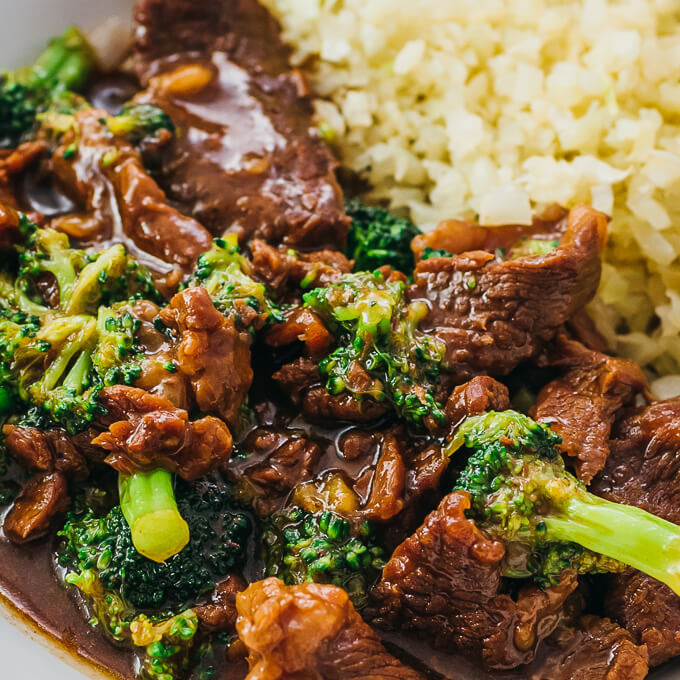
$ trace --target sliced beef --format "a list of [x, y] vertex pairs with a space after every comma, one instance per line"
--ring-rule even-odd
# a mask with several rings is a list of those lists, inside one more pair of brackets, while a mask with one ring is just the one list
[[64, 430], [60, 428], [52, 428], [45, 430], [29, 427], [19, 427], [12, 425], [5, 425], [2, 431], [4, 438], [4, 443], [10, 455], [28, 470], [48, 473], [57, 471], [75, 480], [85, 479], [89, 473], [85, 458], [72, 437]]
[[387, 432], [383, 437], [379, 455], [372, 478], [368, 498], [362, 509], [362, 513], [368, 520], [383, 522], [388, 521], [401, 512], [405, 503], [403, 498], [406, 485], [407, 469], [404, 460], [404, 447], [402, 443], [405, 437], [399, 438], [396, 432]]
[[[300, 405], [305, 416], [314, 422], [324, 423], [330, 421], [369, 422], [377, 419], [390, 411], [390, 405], [384, 402], [377, 402], [369, 398], [357, 399], [348, 393], [333, 395], [322, 385], [317, 365], [310, 359], [304, 357], [282, 367], [273, 377], [290, 396], [294, 404]], [[356, 375], [349, 374], [349, 380], [361, 381], [367, 374], [360, 374], [361, 370], [355, 361]]]
[[680, 654], [680, 599], [668, 586], [641, 572], [631, 569], [620, 575], [613, 576], [608, 579], [610, 584], [605, 599], [605, 612], [622, 624], [634, 637], [639, 644], [648, 646], [650, 666], [656, 666]]
[[266, 333], [265, 342], [272, 347], [283, 347], [298, 342], [304, 343], [306, 351], [311, 357], [321, 358], [327, 356], [335, 343], [335, 339], [318, 315], [310, 309], [303, 307], [295, 307], [285, 312], [284, 322], [275, 325]]
[[[610, 500], [634, 505], [674, 523], [680, 523], [680, 399], [675, 398], [633, 410], [614, 426], [609, 458], [604, 469], [593, 482], [591, 489], [596, 493]], [[610, 577], [611, 588], [605, 599], [606, 613], [628, 629], [639, 644], [647, 644], [651, 664], [655, 666], [680, 653], [680, 598], [667, 586], [633, 569], [622, 574]]]
[[193, 608], [203, 627], [209, 631], [223, 631], [234, 635], [237, 616], [236, 603], [236, 596], [246, 588], [246, 584], [241, 577], [231, 575], [216, 585], [209, 603], [197, 606]]
[[526, 677], [530, 680], [643, 680], [648, 674], [648, 655], [645, 647], [636, 645], [629, 633], [611, 621], [593, 616], [583, 616], [575, 626], [560, 626], [546, 641], [541, 660], [527, 669]]
[[[64, 136], [62, 145], [53, 155], [51, 164], [54, 175], [64, 190], [76, 204], [81, 212], [53, 218], [51, 226], [66, 233], [85, 246], [104, 241], [124, 242], [130, 252], [156, 272], [169, 277], [168, 286], [180, 282], [172, 268], [179, 268], [184, 274], [192, 270], [198, 255], [212, 247], [212, 237], [198, 222], [182, 214], [168, 204], [164, 193], [144, 169], [138, 152], [124, 138], [112, 136], [105, 123], [106, 111], [86, 109], [76, 114], [77, 130]], [[72, 153], [73, 143], [77, 143], [77, 151]]]
[[578, 477], [587, 484], [603, 468], [609, 454], [609, 438], [613, 421], [620, 408], [631, 401], [637, 394], [647, 388], [647, 381], [640, 367], [632, 361], [611, 357], [598, 351], [590, 350], [577, 341], [560, 338], [559, 345], [560, 364], [568, 366], [566, 373], [543, 388], [530, 412], [531, 416], [540, 422], [549, 424], [552, 430], [562, 437], [561, 450], [570, 458]]
[[345, 591], [335, 586], [311, 583], [295, 586], [286, 586], [279, 579], [271, 578], [253, 584], [237, 597], [238, 620], [237, 627], [240, 638], [248, 649], [250, 670], [247, 680], [292, 680], [296, 678], [322, 678], [326, 680], [424, 680], [421, 674], [403, 664], [385, 650], [376, 633], [360, 618]]
[[217, 311], [207, 291], [201, 287], [187, 288], [173, 297], [169, 305], [161, 311], [160, 317], [164, 324], [175, 331], [179, 338], [175, 351], [177, 369], [189, 380], [195, 403], [202, 412], [218, 415], [234, 426], [238, 423], [240, 411], [252, 383], [253, 376], [250, 348], [252, 340], [249, 334], [236, 328], [233, 320], [225, 317]]
[[14, 543], [24, 543], [42, 537], [47, 533], [54, 518], [67, 510], [70, 505], [66, 476], [60, 472], [49, 472], [45, 473], [37, 472], [25, 485], [4, 521], [3, 529], [6, 536]]
[[424, 634], [434, 646], [452, 648], [483, 661], [488, 667], [497, 669], [512, 668], [531, 661], [540, 640], [550, 634], [559, 623], [561, 605], [576, 587], [574, 574], [567, 573], [560, 584], [546, 591], [530, 586], [525, 587], [515, 600], [504, 592], [501, 567], [505, 552], [503, 544], [485, 535], [464, 513], [470, 506], [469, 496], [464, 492], [453, 492], [444, 498], [437, 509], [428, 516], [420, 528], [396, 549], [383, 571], [382, 579], [373, 592], [374, 603], [367, 610], [371, 619], [378, 625], [399, 630], [412, 630]]
[[408, 289], [411, 301], [425, 301], [430, 311], [419, 328], [440, 338], [446, 345], [445, 363], [461, 374], [489, 373], [495, 375], [507, 374], [521, 362], [536, 355], [557, 330], [594, 296], [599, 282], [601, 267], [599, 252], [606, 232], [606, 216], [580, 205], [554, 225], [554, 236], [559, 237], [559, 246], [547, 253], [512, 257], [500, 257], [497, 251], [469, 250], [468, 246], [489, 248], [488, 242], [462, 244], [467, 250], [453, 250], [459, 255], [452, 257], [438, 257], [420, 261], [416, 268], [413, 285]]
[[242, 494], [251, 504], [256, 513], [262, 517], [266, 517], [281, 507], [291, 491], [298, 485], [313, 478], [321, 456], [321, 450], [318, 444], [312, 441], [300, 433], [260, 428], [250, 435], [244, 447], [249, 453], [248, 459], [242, 463], [231, 466], [231, 474], [237, 482]]
[[109, 451], [106, 462], [120, 472], [128, 474], [140, 469], [152, 469], [160, 466], [177, 473], [186, 480], [196, 479], [223, 465], [228, 461], [232, 448], [232, 437], [226, 425], [220, 420], [210, 416], [191, 422], [186, 411], [176, 408], [167, 400], [150, 394], [141, 389], [120, 385], [104, 388], [100, 394], [100, 402], [109, 414], [104, 420], [109, 429], [92, 440], [93, 444]]
[[336, 161], [314, 128], [303, 77], [288, 66], [289, 49], [281, 42], [279, 25], [256, 0], [220, 0], [198, 3], [193, 0], [140, 0], [137, 6], [137, 69], [143, 83], [149, 88], [137, 99], [161, 106], [173, 119], [179, 132], [171, 144], [163, 148], [159, 159], [159, 179], [174, 200], [218, 236], [226, 230], [238, 232], [242, 240], [261, 238], [268, 242], [311, 248], [343, 247], [349, 223], [343, 207], [342, 193], [335, 177]]

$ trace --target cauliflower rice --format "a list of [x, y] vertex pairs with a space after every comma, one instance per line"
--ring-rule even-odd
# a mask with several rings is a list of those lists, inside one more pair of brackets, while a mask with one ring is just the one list
[[319, 93], [317, 113], [336, 143], [344, 164], [371, 182], [370, 199], [387, 200], [392, 207], [408, 208], [415, 222], [426, 230], [444, 218], [478, 215], [482, 224], [526, 223], [540, 204], [589, 202], [613, 217], [599, 296], [592, 309], [596, 322], [618, 351], [663, 373], [679, 371], [680, 348], [680, 1], [670, 0], [264, 0], [282, 22], [284, 32]]

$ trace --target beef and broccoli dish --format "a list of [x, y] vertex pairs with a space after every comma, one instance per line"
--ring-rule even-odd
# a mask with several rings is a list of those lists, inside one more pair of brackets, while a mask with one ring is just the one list
[[76, 27], [55, 38], [35, 63], [1, 77], [0, 100], [0, 502], [3, 508], [0, 577], [5, 597], [82, 656], [127, 680], [406, 680], [486, 678], [545, 680], [639, 680], [680, 651], [680, 398], [654, 399], [641, 366], [613, 355], [584, 309], [597, 291], [610, 218], [587, 205], [542, 207], [529, 225], [484, 226], [453, 218], [424, 233], [405, 215], [357, 197], [312, 113], [310, 88], [292, 63], [277, 22], [256, 0], [138, 0], [132, 76], [122, 75], [116, 96], [102, 96], [116, 77], [102, 74], [93, 47]]

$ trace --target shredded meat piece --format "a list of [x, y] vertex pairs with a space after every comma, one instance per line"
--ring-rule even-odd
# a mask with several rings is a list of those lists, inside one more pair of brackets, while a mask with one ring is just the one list
[[419, 631], [427, 636], [434, 646], [452, 647], [463, 653], [481, 659], [489, 668], [504, 669], [532, 661], [538, 642], [552, 632], [560, 620], [560, 607], [577, 586], [573, 573], [567, 573], [560, 584], [544, 592], [533, 586], [527, 586], [520, 594], [517, 601], [502, 593], [501, 563], [505, 554], [504, 546], [478, 529], [473, 521], [465, 517], [465, 512], [471, 505], [466, 492], [454, 492], [446, 496], [415, 533], [398, 546], [383, 571], [382, 579], [373, 592], [374, 603], [366, 611], [376, 624], [384, 627]]
[[492, 410], [501, 411], [510, 408], [510, 402], [508, 390], [504, 385], [487, 376], [478, 376], [467, 382], [454, 388], [445, 405], [444, 410], [449, 426], [455, 429], [467, 416], [479, 414]]
[[48, 531], [52, 521], [56, 516], [66, 511], [70, 505], [66, 476], [60, 472], [38, 472], [27, 482], [5, 519], [3, 527], [5, 535], [14, 543], [24, 543], [44, 536]]
[[236, 596], [246, 588], [246, 582], [238, 576], [230, 575], [224, 580], [217, 584], [208, 604], [196, 606], [193, 609], [204, 628], [210, 631], [224, 631], [234, 634], [237, 616], [236, 603]]
[[292, 680], [306, 678], [323, 678], [327, 680], [424, 680], [420, 673], [406, 666], [386, 651], [375, 632], [364, 622], [354, 608], [345, 591], [335, 586], [311, 583], [295, 586], [286, 586], [278, 579], [270, 578], [251, 585], [237, 597], [238, 620], [236, 625], [240, 638], [248, 648], [250, 672], [246, 680]]
[[[361, 400], [356, 399], [350, 394], [331, 395], [325, 388], [319, 384], [321, 380], [317, 365], [309, 359], [303, 357], [283, 367], [272, 376], [290, 396], [293, 402], [300, 405], [304, 414], [314, 422], [326, 422], [330, 419], [353, 422], [369, 422], [382, 416], [390, 410], [389, 404], [377, 402], [369, 398]], [[366, 374], [353, 376], [350, 372], [349, 379], [361, 380]]]
[[185, 289], [173, 297], [169, 305], [160, 312], [162, 322], [178, 333], [180, 340], [175, 349], [178, 369], [190, 383], [196, 405], [203, 412], [218, 415], [234, 426], [238, 423], [240, 410], [252, 383], [253, 375], [250, 350], [251, 338], [248, 333], [238, 331], [232, 319], [225, 318], [215, 307], [207, 291], [199, 287]]
[[48, 472], [58, 471], [73, 479], [80, 480], [85, 479], [89, 473], [86, 461], [71, 437], [62, 428], [52, 428], [43, 431], [36, 428], [19, 427], [12, 425], [5, 425], [2, 431], [5, 437], [4, 442], [7, 450], [13, 458], [26, 468], [33, 471]]
[[[244, 241], [256, 237], [272, 243], [312, 248], [343, 246], [349, 223], [343, 208], [342, 194], [334, 174], [337, 162], [314, 128], [308, 93], [301, 74], [289, 68], [289, 49], [281, 42], [278, 24], [256, 0], [217, 0], [201, 3], [190, 0], [143, 0], [137, 4], [137, 69], [142, 81], [149, 88], [137, 100], [157, 104], [169, 114], [181, 133], [161, 150], [159, 178], [174, 200], [215, 234], [221, 236], [225, 229], [238, 232]], [[182, 74], [202, 74], [189, 86], [181, 86]]]
[[587, 348], [578, 342], [561, 337], [558, 343], [561, 364], [570, 367], [566, 373], [543, 388], [530, 412], [531, 416], [540, 422], [549, 424], [552, 430], [562, 437], [561, 450], [570, 457], [578, 477], [587, 484], [603, 468], [609, 454], [609, 438], [613, 421], [620, 408], [633, 400], [636, 394], [647, 389], [647, 381], [640, 367], [632, 361], [612, 357]]
[[100, 395], [101, 403], [108, 412], [109, 430], [97, 436], [92, 443], [109, 451], [106, 462], [120, 472], [127, 474], [139, 469], [148, 469], [162, 466], [188, 480], [196, 479], [223, 465], [228, 461], [232, 448], [232, 437], [226, 425], [219, 419], [209, 416], [190, 423], [187, 411], [175, 408], [168, 400], [150, 394], [138, 388], [123, 386], [114, 386], [103, 389]]
[[603, 619], [593, 616], [583, 616], [575, 627], [561, 626], [546, 640], [546, 650], [541, 661], [528, 669], [527, 676], [528, 680], [643, 680], [648, 674], [647, 651], [645, 647], [636, 645], [629, 633], [607, 619]]
[[[604, 469], [593, 482], [591, 490], [609, 500], [634, 505], [674, 523], [680, 523], [680, 397], [632, 410], [614, 426], [610, 448], [610, 454]], [[667, 586], [633, 569], [622, 574], [609, 577], [611, 588], [604, 600], [606, 613], [631, 632], [638, 644], [646, 644], [649, 651], [650, 665], [654, 666], [680, 654], [680, 598]]]
[[403, 494], [405, 489], [407, 472], [403, 457], [403, 451], [399, 441], [393, 433], [387, 432], [383, 438], [381, 451], [376, 464], [369, 497], [362, 511], [368, 520], [385, 522], [400, 513], [404, 506]]
[[77, 154], [66, 153], [74, 141], [70, 134], [66, 134], [62, 145], [54, 154], [51, 162], [54, 175], [66, 192], [79, 207], [80, 213], [57, 217], [51, 221], [51, 226], [65, 232], [85, 245], [108, 240], [125, 242], [130, 251], [157, 272], [168, 275], [178, 266], [185, 274], [192, 270], [198, 255], [212, 247], [212, 237], [197, 221], [183, 215], [167, 203], [164, 193], [144, 169], [138, 152], [124, 139], [112, 135], [102, 121], [107, 115], [104, 110], [86, 109], [76, 114], [78, 127]]
[[321, 457], [321, 451], [318, 444], [298, 434], [290, 432], [279, 432], [262, 429], [254, 432], [247, 441], [246, 447], [250, 454], [248, 460], [241, 466], [231, 466], [231, 473], [239, 483], [243, 494], [247, 497], [258, 516], [265, 517], [280, 508], [292, 489], [302, 482], [312, 479], [317, 465]]
[[259, 239], [254, 239], [250, 245], [253, 267], [256, 278], [265, 283], [270, 293], [278, 299], [293, 301], [299, 299], [301, 283], [305, 280], [305, 289], [323, 287], [336, 282], [345, 274], [352, 271], [352, 262], [337, 250], [318, 250], [307, 253], [292, 251], [284, 246], [274, 247]]
[[501, 375], [509, 373], [521, 361], [535, 356], [558, 329], [594, 296], [599, 282], [601, 269], [600, 252], [606, 230], [607, 217], [587, 207], [579, 206], [570, 211], [560, 246], [546, 254], [521, 256], [515, 259], [499, 261], [494, 254], [485, 250], [473, 250], [451, 257], [421, 260], [416, 267], [413, 284], [409, 289], [410, 300], [426, 302], [429, 312], [419, 328], [438, 336], [446, 345], [445, 363], [463, 374], [487, 373]]

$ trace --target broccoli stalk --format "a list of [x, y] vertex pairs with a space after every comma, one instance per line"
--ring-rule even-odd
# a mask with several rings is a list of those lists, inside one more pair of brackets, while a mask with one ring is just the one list
[[134, 546], [140, 554], [155, 562], [163, 562], [181, 551], [189, 541], [189, 527], [179, 512], [176, 502], [172, 474], [163, 468], [149, 472], [140, 471], [130, 475], [119, 475], [119, 489], [121, 510], [130, 528]]
[[74, 92], [80, 90], [86, 83], [95, 65], [95, 53], [85, 37], [78, 28], [71, 27], [61, 35], [51, 40], [46, 50], [33, 64], [11, 73], [5, 73], [0, 84], [0, 137], [3, 146], [14, 145], [34, 132], [38, 115], [49, 109], [58, 110], [72, 110], [81, 106], [83, 102]]
[[[604, 500], [586, 491], [584, 485], [566, 470], [556, 447], [561, 439], [548, 428], [515, 411], [509, 410], [468, 417], [459, 428], [448, 450], [452, 452], [463, 446], [473, 451], [455, 487], [467, 491], [471, 498], [471, 515], [482, 529], [520, 550], [513, 550], [513, 567], [506, 575], [515, 576], [533, 575], [540, 585], [546, 586], [557, 582], [562, 571], [570, 567], [581, 573], [597, 573], [623, 570], [626, 564], [647, 573], [680, 593], [680, 527], [637, 508]], [[518, 565], [517, 554], [525, 554], [525, 569]]]

